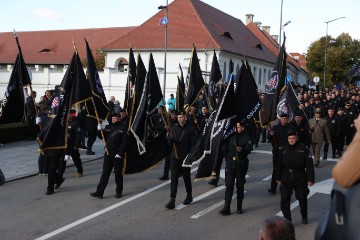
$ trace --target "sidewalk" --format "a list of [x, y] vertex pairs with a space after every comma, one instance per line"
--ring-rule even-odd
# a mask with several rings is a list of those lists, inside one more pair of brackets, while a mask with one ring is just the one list
[[[38, 174], [38, 159], [39, 153], [37, 152], [39, 145], [35, 140], [33, 141], [21, 141], [10, 143], [0, 145], [0, 168], [5, 176], [6, 182]], [[82, 162], [85, 162], [97, 159], [103, 157], [104, 153], [104, 144], [101, 139], [97, 139], [94, 144], [92, 150], [97, 154], [93, 155], [85, 155], [86, 150], [80, 150]], [[73, 164], [72, 160], [68, 161], [68, 166]]]

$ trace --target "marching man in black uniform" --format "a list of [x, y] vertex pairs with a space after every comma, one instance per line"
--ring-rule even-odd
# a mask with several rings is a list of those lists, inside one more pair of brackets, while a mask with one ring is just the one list
[[173, 138], [168, 137], [168, 142], [169, 146], [173, 146], [174, 143], [176, 147], [176, 153], [173, 147], [172, 149], [171, 158], [171, 187], [170, 200], [165, 206], [165, 208], [170, 209], [175, 209], [175, 199], [177, 194], [178, 180], [181, 173], [183, 177], [187, 194], [186, 198], [183, 202], [184, 206], [190, 204], [193, 200], [192, 196], [191, 173], [191, 168], [185, 167], [182, 166], [183, 161], [188, 154], [190, 153], [191, 149], [195, 146], [197, 138], [197, 132], [195, 126], [186, 122], [186, 112], [182, 110], [178, 112], [177, 118], [179, 124], [173, 127]]
[[[126, 146], [126, 135], [127, 127], [126, 120], [121, 118], [121, 113], [112, 113], [112, 124], [105, 127], [104, 132], [104, 136], [107, 140], [106, 147], [108, 151], [104, 156], [103, 171], [96, 192], [90, 193], [90, 196], [94, 197], [103, 198], [103, 195], [113, 168], [115, 173], [116, 191], [115, 197], [119, 199], [122, 195], [123, 187], [123, 175], [124, 157]], [[100, 123], [98, 126], [98, 130], [102, 129]]]
[[225, 183], [226, 187], [225, 196], [225, 201], [223, 209], [219, 211], [219, 214], [226, 215], [230, 215], [230, 205], [232, 198], [234, 187], [235, 181], [236, 179], [237, 197], [237, 213], [242, 214], [243, 212], [242, 205], [244, 197], [244, 185], [246, 181], [245, 177], [248, 169], [249, 161], [247, 157], [251, 150], [252, 142], [250, 136], [244, 133], [245, 129], [245, 123], [236, 122], [236, 134], [230, 138], [229, 143], [228, 151], [226, 157], [226, 166]]
[[281, 196], [281, 210], [285, 218], [291, 221], [290, 203], [293, 190], [295, 191], [295, 197], [299, 202], [303, 225], [308, 223], [307, 212], [307, 196], [309, 192], [308, 186], [313, 186], [315, 177], [313, 162], [308, 149], [304, 144], [298, 143], [297, 138], [298, 138], [295, 131], [290, 130], [288, 133], [288, 144], [281, 150], [276, 177], [278, 184], [281, 184], [280, 188]]

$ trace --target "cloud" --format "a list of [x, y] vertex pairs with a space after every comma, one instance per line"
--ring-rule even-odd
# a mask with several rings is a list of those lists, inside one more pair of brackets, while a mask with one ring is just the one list
[[62, 19], [61, 15], [53, 11], [48, 9], [43, 8], [41, 9], [34, 9], [33, 11], [35, 14], [36, 15], [42, 18], [48, 19], [56, 21], [62, 21]]

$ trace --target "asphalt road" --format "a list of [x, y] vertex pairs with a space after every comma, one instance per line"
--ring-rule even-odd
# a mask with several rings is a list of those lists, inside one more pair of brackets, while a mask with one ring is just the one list
[[[57, 192], [50, 196], [45, 195], [47, 181], [47, 177], [41, 176], [36, 176], [9, 182], [0, 188], [0, 239], [207, 239], [257, 239], [262, 221], [266, 217], [278, 214], [280, 210], [280, 194], [270, 195], [266, 192], [270, 184], [269, 176], [272, 168], [270, 149], [269, 144], [262, 144], [249, 156], [250, 162], [247, 181], [245, 187], [244, 214], [240, 215], [236, 214], [236, 199], [231, 204], [231, 216], [221, 216], [217, 212], [221, 209], [224, 197], [224, 179], [220, 180], [220, 185], [216, 188], [209, 185], [203, 181], [193, 182], [193, 192], [194, 202], [185, 207], [181, 204], [186, 196], [184, 184], [180, 178], [175, 210], [165, 210], [164, 205], [169, 201], [170, 189], [170, 181], [163, 181], [157, 180], [162, 174], [163, 165], [161, 164], [146, 172], [137, 174], [124, 176], [124, 185], [123, 198], [115, 199], [115, 186], [113, 173], [103, 199], [89, 197], [90, 192], [95, 191], [102, 169], [102, 159], [84, 163], [84, 178], [75, 178], [76, 169], [72, 167], [67, 168], [65, 175], [66, 180]], [[314, 239], [315, 230], [318, 223], [329, 207], [330, 191], [332, 187], [331, 170], [336, 162], [331, 161], [322, 161], [320, 167], [316, 169], [316, 182], [323, 182], [315, 184], [308, 201], [309, 209], [309, 225], [302, 225], [298, 206], [292, 210], [292, 214], [297, 240], [308, 239]]]

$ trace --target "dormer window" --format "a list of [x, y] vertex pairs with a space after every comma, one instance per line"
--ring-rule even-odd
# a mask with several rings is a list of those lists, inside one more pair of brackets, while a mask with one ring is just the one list
[[257, 48], [261, 50], [263, 50], [263, 48], [261, 44], [260, 43], [256, 45], [256, 49]]
[[38, 53], [54, 53], [51, 49], [45, 48], [43, 49]]
[[233, 40], [233, 39], [230, 33], [228, 32], [224, 32], [222, 36], [226, 37], [232, 40]]

